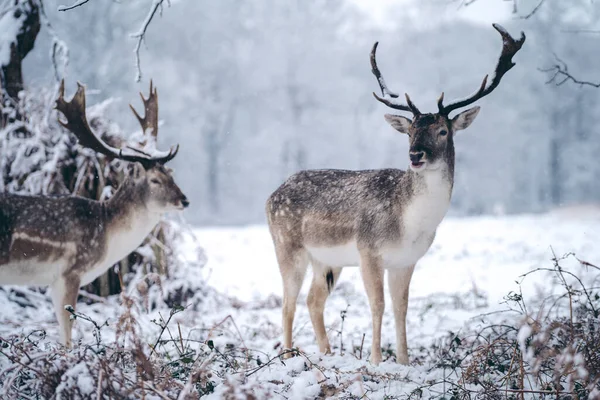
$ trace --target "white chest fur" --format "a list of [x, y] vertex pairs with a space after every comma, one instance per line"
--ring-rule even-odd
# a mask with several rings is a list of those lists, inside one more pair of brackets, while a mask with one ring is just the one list
[[401, 239], [399, 243], [391, 243], [383, 248], [381, 254], [385, 267], [408, 267], [414, 265], [426, 252], [432, 244], [438, 225], [444, 217], [449, 207], [451, 195], [451, 188], [450, 183], [445, 177], [441, 170], [436, 171], [423, 171], [424, 185], [402, 210], [401, 227]]
[[[429, 248], [434, 238], [437, 227], [444, 217], [449, 207], [451, 194], [451, 185], [442, 170], [435, 171], [424, 171], [422, 185], [419, 185], [419, 190], [402, 209], [402, 214], [399, 220], [401, 235], [400, 241], [387, 243], [379, 250], [385, 268], [403, 268], [412, 266], [424, 255]], [[343, 245], [331, 247], [308, 247], [307, 249], [313, 258], [328, 266], [340, 267], [345, 266], [358, 266], [360, 261], [360, 256], [355, 239]]]
[[431, 235], [435, 233], [437, 227], [444, 217], [449, 207], [451, 194], [451, 188], [450, 183], [440, 171], [425, 171], [424, 176], [424, 187], [415, 194], [402, 210], [402, 230], [404, 239], [413, 241], [424, 234]]
[[89, 269], [82, 278], [82, 285], [89, 283], [105, 272], [109, 267], [125, 257], [138, 247], [157, 224], [160, 220], [160, 214], [142, 213], [144, 214], [133, 216], [128, 216], [126, 220], [122, 221], [116, 221], [115, 226], [107, 229], [106, 253], [100, 261]]

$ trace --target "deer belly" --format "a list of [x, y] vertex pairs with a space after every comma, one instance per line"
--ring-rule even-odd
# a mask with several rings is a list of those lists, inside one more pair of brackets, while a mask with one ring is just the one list
[[4, 250], [4, 254], [0, 254], [0, 260], [4, 263], [0, 265], [0, 284], [31, 285], [50, 285], [69, 265], [75, 255], [75, 243], [56, 241], [23, 232], [15, 232], [10, 240], [10, 244]]
[[50, 262], [42, 262], [36, 259], [32, 258], [17, 261], [13, 261], [6, 264], [0, 265], [0, 284], [7, 285], [23, 285], [46, 286], [52, 284], [66, 266], [65, 262], [58, 261]]
[[360, 255], [357, 248], [356, 242], [352, 241], [345, 244], [331, 247], [306, 247], [307, 250], [312, 258], [327, 266], [334, 267], [354, 266], [358, 266], [360, 262]]

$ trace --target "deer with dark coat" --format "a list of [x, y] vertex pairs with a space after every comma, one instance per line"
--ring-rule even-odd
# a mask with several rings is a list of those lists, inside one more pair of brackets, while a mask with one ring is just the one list
[[[64, 309], [68, 305], [75, 307], [80, 287], [91, 282], [139, 246], [166, 212], [183, 209], [189, 205], [188, 200], [174, 181], [171, 171], [163, 165], [176, 156], [178, 147], [172, 149], [168, 152], [155, 152], [151, 155], [131, 148], [119, 149], [109, 146], [93, 132], [87, 121], [84, 88], [80, 84], [71, 102], [64, 101], [64, 80], [55, 106], [66, 118], [66, 122], [58, 121], [78, 138], [80, 144], [106, 156], [110, 159], [118, 159], [132, 163], [128, 171], [128, 175], [111, 198], [106, 201], [97, 201], [76, 196], [56, 197], [23, 195], [0, 193], [0, 284], [50, 286], [52, 299], [59, 325], [60, 342], [70, 348], [72, 330], [69, 312]], [[142, 126], [146, 140], [155, 143], [158, 131], [158, 98], [151, 82], [149, 99], [142, 98], [146, 110], [143, 119], [132, 109]]]

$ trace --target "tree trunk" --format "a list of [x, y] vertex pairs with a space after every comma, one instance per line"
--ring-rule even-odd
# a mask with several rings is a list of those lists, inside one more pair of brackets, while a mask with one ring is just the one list
[[209, 205], [212, 212], [218, 214], [219, 212], [220, 199], [219, 176], [220, 142], [218, 128], [213, 123], [213, 127], [208, 131], [207, 140], [208, 166], [207, 175], [208, 189], [207, 193]]
[[559, 206], [561, 202], [561, 182], [560, 175], [561, 177], [560, 158], [560, 146], [557, 138], [552, 138], [550, 142], [550, 186], [551, 202], [553, 206]]
[[34, 0], [9, 0], [14, 2], [14, 7], [10, 10], [8, 15], [5, 15], [0, 18], [14, 18], [16, 23], [21, 23], [16, 36], [16, 41], [10, 44], [10, 57], [7, 64], [0, 65], [0, 84], [10, 99], [18, 100], [18, 94], [23, 88], [22, 62], [29, 52], [33, 49], [36, 38], [40, 30], [40, 14], [39, 3]]

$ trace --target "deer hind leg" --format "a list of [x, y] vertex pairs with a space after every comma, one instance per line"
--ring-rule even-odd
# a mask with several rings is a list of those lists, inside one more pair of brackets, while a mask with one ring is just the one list
[[343, 268], [336, 268], [328, 267], [316, 261], [311, 259], [311, 263], [313, 268], [313, 278], [307, 299], [307, 304], [309, 311], [311, 320], [316, 337], [320, 352], [326, 354], [332, 353], [327, 335], [324, 322], [324, 309], [327, 298], [335, 286], [335, 285]]
[[408, 303], [409, 287], [411, 279], [415, 266], [404, 268], [392, 268], [388, 270], [388, 283], [393, 306], [396, 329], [396, 358], [398, 363], [407, 365], [409, 361], [408, 356], [406, 330], [406, 318]]
[[[277, 250], [277, 256], [283, 283], [283, 301], [282, 314], [283, 336], [283, 350], [292, 349], [292, 331], [297, 299], [307, 270], [308, 262], [308, 255], [303, 248], [288, 249]], [[288, 353], [285, 358], [290, 357]]]
[[56, 316], [59, 326], [59, 331], [60, 343], [69, 349], [72, 345], [71, 341], [72, 333], [72, 326], [73, 322], [70, 317], [72, 314], [65, 310], [65, 305], [71, 305], [75, 310], [79, 289], [80, 279], [73, 277], [68, 277], [62, 276], [55, 281], [51, 286], [51, 294]]
[[377, 365], [382, 361], [381, 346], [381, 331], [383, 315], [385, 306], [384, 293], [384, 270], [382, 266], [382, 262], [380, 257], [369, 254], [361, 254], [361, 263], [360, 267], [361, 273], [370, 305], [372, 316], [372, 343], [370, 360], [372, 364]]

